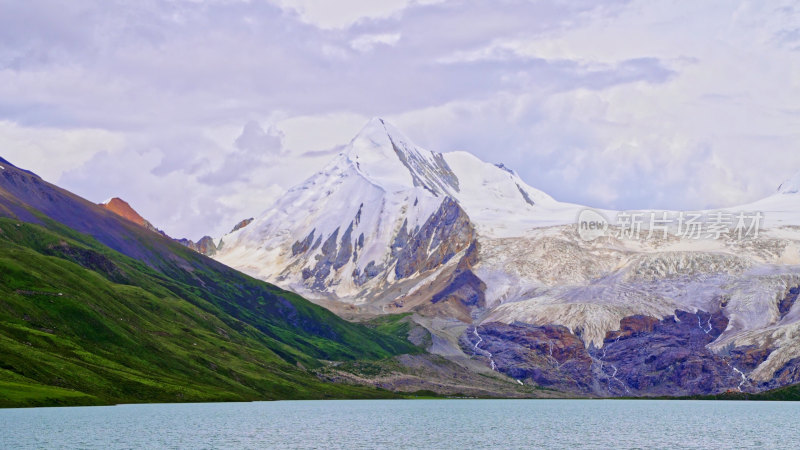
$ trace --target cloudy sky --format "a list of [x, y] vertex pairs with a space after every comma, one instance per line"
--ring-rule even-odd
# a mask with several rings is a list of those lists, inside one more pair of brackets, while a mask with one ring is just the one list
[[173, 236], [198, 238], [204, 234], [221, 235], [240, 219], [261, 213], [283, 190], [313, 174], [374, 115], [392, 121], [420, 146], [437, 151], [467, 150], [488, 161], [506, 163], [531, 184], [560, 200], [618, 209], [649, 208], [694, 209], [747, 202], [771, 194], [780, 182], [800, 169], [800, 9], [794, 1], [609, 1], [271, 0], [168, 0], [92, 1], [0, 0], [0, 156], [97, 203], [115, 195], [126, 199], [147, 218]]

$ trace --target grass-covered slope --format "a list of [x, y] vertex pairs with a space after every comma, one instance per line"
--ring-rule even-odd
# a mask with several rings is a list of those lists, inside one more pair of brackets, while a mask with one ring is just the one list
[[[317, 354], [335, 354], [344, 359], [381, 357], [390, 353], [374, 342], [391, 339], [374, 331], [334, 319], [327, 325], [338, 341], [286, 326], [264, 320], [269, 334], [231, 316], [193, 293], [191, 287], [169, 280], [135, 261], [111, 251], [101, 252], [39, 226], [0, 218], [0, 406], [155, 401], [240, 400], [286, 398], [313, 398], [380, 395], [370, 390], [320, 383], [301, 367], [318, 364]], [[265, 299], [263, 303], [285, 301], [307, 307], [302, 300], [274, 292], [275, 298]], [[327, 320], [327, 313], [309, 307], [316, 318]]]
[[[178, 296], [196, 304], [202, 300], [257, 328], [266, 334], [314, 358], [329, 359], [348, 359], [364, 357], [381, 357], [411, 350], [410, 346], [406, 343], [349, 323], [325, 309], [313, 304], [298, 296], [252, 278], [185, 247], [166, 237], [148, 230], [80, 197], [46, 182], [31, 172], [19, 169], [0, 158], [4, 168], [0, 173], [0, 216], [9, 216], [24, 222], [36, 223], [100, 252], [110, 249], [129, 257], [137, 263], [138, 270], [160, 279], [159, 283]], [[138, 280], [138, 273], [128, 273], [124, 279], [114, 272], [111, 279], [129, 284]], [[290, 361], [303, 355], [291, 356], [288, 350], [284, 354]], [[80, 255], [64, 255], [77, 260]]]
[[296, 295], [251, 278], [121, 218], [110, 216], [101, 208], [49, 184], [30, 173], [7, 166], [0, 174], [0, 217], [0, 256], [0, 406], [159, 401], [191, 401], [386, 396], [387, 392], [321, 382], [307, 370], [323, 364], [322, 360], [376, 359], [419, 350], [401, 338], [346, 321]]

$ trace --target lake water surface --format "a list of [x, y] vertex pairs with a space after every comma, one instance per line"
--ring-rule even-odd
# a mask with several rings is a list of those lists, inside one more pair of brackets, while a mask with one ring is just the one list
[[653, 448], [800, 448], [800, 403], [615, 400], [370, 400], [366, 401], [296, 401], [241, 403], [127, 405], [103, 407], [0, 409], [0, 448], [349, 448]]

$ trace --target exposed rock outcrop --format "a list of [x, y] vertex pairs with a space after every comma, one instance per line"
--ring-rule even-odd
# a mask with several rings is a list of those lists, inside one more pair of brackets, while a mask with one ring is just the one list
[[475, 236], [475, 231], [466, 214], [460, 206], [451, 197], [446, 197], [436, 212], [430, 216], [421, 229], [409, 233], [404, 224], [394, 241], [392, 248], [392, 253], [397, 259], [395, 270], [395, 276], [399, 279], [405, 278], [415, 273], [431, 270], [449, 261], [454, 255], [468, 247], [472, 242]]
[[472, 268], [478, 261], [478, 241], [473, 241], [451, 276], [446, 287], [432, 296], [431, 302], [436, 303], [450, 301], [459, 301], [463, 306], [470, 307], [483, 308], [485, 305], [485, 294], [486, 286], [484, 282], [473, 273]]
[[205, 236], [196, 242], [185, 238], [176, 240], [181, 244], [199, 253], [203, 254], [207, 256], [212, 256], [216, 254], [218, 248], [213, 239], [209, 236]]
[[[116, 214], [151, 231], [158, 233], [165, 237], [170, 238], [167, 234], [154, 226], [137, 212], [125, 201], [117, 197], [115, 197], [99, 205]], [[216, 254], [218, 248], [213, 239], [209, 236], [205, 236], [196, 242], [185, 238], [175, 239], [175, 241], [197, 252], [208, 256], [212, 256]], [[250, 221], [243, 221], [238, 225], [245, 226], [253, 219], [247, 219]]]
[[593, 361], [581, 339], [565, 327], [556, 325], [538, 326], [519, 323], [511, 324], [492, 323], [479, 326], [477, 330], [469, 329], [461, 338], [462, 348], [468, 354], [472, 354], [481, 359], [486, 359], [489, 354], [497, 370], [511, 377], [524, 382], [571, 392], [590, 393], [594, 391], [593, 384], [594, 379], [591, 369]]
[[[728, 327], [728, 319], [720, 312], [712, 314], [701, 311], [694, 313], [676, 311], [675, 315], [661, 320], [644, 316], [634, 316], [623, 318], [618, 331], [609, 332], [601, 348], [585, 346], [579, 335], [562, 326], [490, 323], [481, 325], [474, 331], [468, 330], [461, 338], [463, 351], [484, 359], [489, 354], [497, 370], [517, 379], [545, 386], [583, 394], [606, 396], [665, 396], [715, 394], [730, 391], [756, 392], [774, 387], [777, 383], [755, 383], [746, 375], [769, 357], [770, 349], [751, 347], [731, 348], [722, 353], [713, 353], [707, 346]], [[792, 361], [777, 373], [778, 385], [800, 382], [800, 361]], [[477, 335], [480, 339], [480, 351], [476, 351]]]
[[251, 223], [253, 222], [254, 218], [249, 218], [241, 221], [234, 226], [230, 233], [236, 232], [237, 231], [247, 226]]
[[151, 231], [158, 233], [164, 236], [168, 236], [163, 231], [157, 228], [144, 218], [125, 201], [117, 197], [113, 197], [104, 203], [100, 203], [99, 205], [112, 212]]

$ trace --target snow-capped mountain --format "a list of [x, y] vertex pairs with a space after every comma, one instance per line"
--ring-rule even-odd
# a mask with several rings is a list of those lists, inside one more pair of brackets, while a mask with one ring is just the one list
[[[334, 297], [346, 302], [367, 303], [377, 312], [404, 307], [394, 300], [409, 297], [409, 289], [429, 279], [439, 279], [442, 272], [452, 273], [459, 264], [467, 265], [471, 247], [479, 234], [499, 237], [517, 235], [530, 227], [572, 222], [577, 210], [575, 205], [563, 205], [528, 185], [509, 169], [485, 163], [465, 152], [439, 154], [418, 147], [391, 125], [380, 119], [373, 119], [327, 167], [290, 191], [261, 217], [247, 228], [223, 237], [218, 259], [264, 279], [273, 280], [312, 297]], [[396, 290], [398, 282], [409, 288]]]
[[575, 225], [583, 206], [559, 202], [530, 186], [505, 166], [486, 163], [466, 152], [438, 153], [419, 148], [393, 126], [374, 118], [327, 167], [290, 191], [250, 225], [222, 237], [216, 258], [247, 273], [297, 291], [347, 317], [408, 312], [432, 334], [430, 350], [455, 360], [480, 359], [488, 370], [496, 370], [524, 382], [607, 395], [693, 394], [737, 390], [759, 390], [800, 380], [800, 307], [793, 307], [800, 288], [800, 175], [782, 184], [775, 195], [752, 204], [726, 210], [726, 218], [755, 211], [763, 218], [758, 238], [657, 235], [650, 239], [626, 239], [617, 211], [596, 211], [610, 222], [608, 235], [584, 241]]

